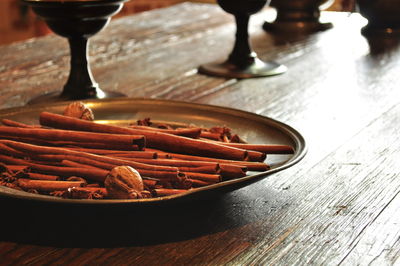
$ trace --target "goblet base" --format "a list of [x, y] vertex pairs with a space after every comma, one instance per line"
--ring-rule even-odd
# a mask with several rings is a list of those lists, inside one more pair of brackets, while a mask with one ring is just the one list
[[263, 24], [263, 28], [265, 31], [272, 32], [303, 32], [305, 33], [310, 32], [314, 32], [323, 31], [329, 29], [333, 27], [333, 24], [328, 22], [324, 23], [317, 21], [275, 21], [273, 22], [266, 22]]
[[361, 31], [362, 35], [367, 36], [373, 36], [392, 37], [400, 37], [400, 26], [395, 28], [393, 27], [376, 27], [369, 25], [367, 25], [361, 29]]
[[231, 78], [238, 78], [242, 79], [249, 78], [264, 77], [282, 74], [282, 73], [286, 72], [287, 68], [280, 64], [273, 62], [265, 62], [257, 58], [255, 58], [254, 62], [244, 67], [241, 67], [232, 63], [228, 61], [221, 63], [211, 63], [200, 66], [199, 72], [208, 75]]
[[123, 97], [127, 96], [123, 94], [118, 92], [111, 92], [99, 90], [96, 96], [91, 97], [81, 98], [71, 97], [60, 94], [60, 92], [51, 92], [34, 98], [27, 103], [28, 105], [54, 102], [67, 101], [77, 100], [96, 99], [101, 99], [112, 98]]

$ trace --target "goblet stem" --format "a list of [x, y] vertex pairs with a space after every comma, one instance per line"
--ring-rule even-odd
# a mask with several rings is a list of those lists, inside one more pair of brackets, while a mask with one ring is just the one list
[[252, 49], [250, 44], [248, 28], [251, 15], [261, 10], [267, 1], [261, 0], [248, 1], [240, 0], [217, 0], [218, 4], [227, 12], [235, 16], [236, 24], [236, 31], [234, 47], [227, 59], [223, 62], [215, 62], [204, 64], [199, 67], [199, 72], [208, 75], [218, 76], [232, 78], [246, 78], [263, 77], [281, 74], [286, 71], [286, 67], [277, 63], [269, 61], [265, 62], [258, 58], [256, 53]]
[[232, 51], [228, 58], [228, 62], [241, 66], [246, 66], [251, 64], [254, 62], [255, 54], [252, 50], [249, 40], [248, 28], [250, 16], [246, 14], [235, 14], [236, 26], [237, 30], [236, 31], [236, 37], [234, 46]]
[[68, 39], [70, 47], [70, 55], [71, 53], [70, 66], [71, 66], [68, 80], [62, 92], [61, 96], [70, 99], [76, 99], [99, 98], [103, 98], [98, 94], [103, 94], [104, 98], [104, 93], [99, 89], [97, 84], [94, 80], [91, 72], [90, 65], [88, 59], [88, 44], [89, 40], [85, 37], [79, 36], [69, 37]]

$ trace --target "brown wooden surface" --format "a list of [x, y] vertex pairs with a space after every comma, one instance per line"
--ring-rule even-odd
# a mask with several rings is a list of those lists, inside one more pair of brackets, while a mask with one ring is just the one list
[[[398, 161], [400, 157], [400, 80], [400, 53], [396, 45], [383, 46], [383, 40], [368, 40], [359, 33], [364, 21], [356, 14], [324, 13], [323, 18], [334, 22], [334, 29], [310, 35], [270, 35], [261, 30], [262, 21], [273, 13], [268, 9], [251, 19], [251, 37], [254, 48], [262, 59], [273, 59], [285, 64], [290, 69], [283, 75], [266, 78], [238, 80], [211, 77], [197, 74], [196, 69], [201, 64], [225, 58], [232, 47], [234, 30], [233, 19], [216, 6], [199, 4], [183, 4], [170, 8], [157, 10], [113, 21], [107, 28], [92, 39], [90, 52], [94, 76], [104, 89], [116, 90], [133, 97], [170, 99], [232, 107], [268, 116], [291, 125], [303, 134], [309, 146], [308, 154], [300, 163], [289, 169], [240, 190], [205, 201], [130, 210], [128, 206], [95, 209], [46, 206], [1, 199], [0, 264], [65, 264], [220, 265], [229, 263], [233, 265], [275, 264], [280, 265], [368, 265], [390, 265], [400, 263], [400, 167]], [[59, 89], [64, 84], [68, 70], [69, 53], [66, 40], [54, 35], [0, 48], [0, 108], [23, 106], [28, 100], [47, 91]]]

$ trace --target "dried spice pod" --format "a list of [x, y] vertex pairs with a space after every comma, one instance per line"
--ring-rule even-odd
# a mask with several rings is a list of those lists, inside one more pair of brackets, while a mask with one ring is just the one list
[[136, 170], [129, 166], [117, 166], [112, 169], [107, 176], [104, 182], [109, 198], [120, 199], [133, 199], [142, 198], [141, 193], [144, 189], [143, 181], [140, 175]]
[[94, 115], [92, 111], [87, 105], [82, 102], [74, 102], [70, 104], [64, 109], [63, 115], [68, 116], [85, 120], [92, 121], [94, 120]]

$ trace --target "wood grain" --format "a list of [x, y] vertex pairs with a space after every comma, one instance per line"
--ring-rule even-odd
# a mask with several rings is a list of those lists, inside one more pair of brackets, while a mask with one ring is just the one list
[[[94, 75], [103, 88], [123, 92], [130, 96], [179, 100], [232, 107], [268, 116], [289, 124], [301, 132], [307, 140], [309, 151], [305, 159], [295, 166], [255, 184], [217, 198], [156, 208], [131, 209], [127, 206], [98, 209], [58, 207], [0, 199], [0, 206], [7, 215], [1, 218], [0, 263], [5, 264], [76, 264], [213, 265], [369, 265], [392, 265], [399, 263], [400, 253], [399, 201], [400, 185], [398, 159], [400, 151], [399, 115], [400, 110], [399, 47], [393, 42], [386, 46], [386, 40], [365, 39], [359, 32], [365, 21], [357, 14], [326, 12], [322, 16], [334, 23], [334, 29], [309, 35], [293, 34], [267, 34], [260, 28], [264, 20], [274, 17], [270, 8], [252, 18], [250, 30], [253, 47], [263, 60], [276, 60], [288, 66], [288, 72], [280, 76], [243, 80], [216, 78], [198, 74], [197, 66], [211, 61], [224, 59], [232, 48], [234, 30], [233, 19], [216, 6], [200, 4], [183, 4], [116, 20], [91, 41], [91, 59]], [[23, 105], [32, 97], [48, 90], [59, 90], [66, 78], [69, 56], [65, 40], [54, 35], [21, 43], [0, 47], [0, 85], [3, 92], [0, 96], [0, 108]], [[16, 214], [10, 214], [15, 209], [22, 210]]]

